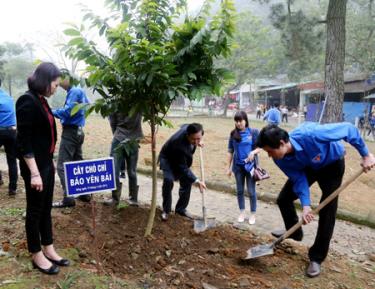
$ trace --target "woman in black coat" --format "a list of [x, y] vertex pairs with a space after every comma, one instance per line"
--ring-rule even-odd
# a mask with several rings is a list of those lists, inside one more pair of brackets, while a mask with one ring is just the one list
[[53, 244], [51, 213], [55, 176], [55, 170], [53, 162], [53, 155], [55, 147], [57, 134], [55, 121], [46, 99], [54, 94], [59, 84], [61, 73], [59, 69], [52, 63], [41, 63], [36, 69], [32, 76], [29, 77], [28, 82], [29, 90], [18, 99], [16, 103], [17, 129], [18, 129], [17, 142], [18, 153], [20, 161], [20, 170], [25, 183], [27, 208], [26, 209], [26, 232], [29, 252], [32, 254], [32, 262], [34, 267], [47, 274], [56, 274], [60, 271], [58, 266], [69, 266], [69, 261], [59, 256], [55, 250]]

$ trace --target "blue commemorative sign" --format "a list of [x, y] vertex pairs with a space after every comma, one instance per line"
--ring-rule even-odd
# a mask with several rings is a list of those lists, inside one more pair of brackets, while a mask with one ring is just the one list
[[75, 196], [96, 193], [116, 189], [116, 185], [114, 171], [114, 162], [113, 158], [102, 158], [104, 159], [85, 160], [81, 161], [67, 162], [64, 163], [64, 168], [66, 188], [68, 196]]

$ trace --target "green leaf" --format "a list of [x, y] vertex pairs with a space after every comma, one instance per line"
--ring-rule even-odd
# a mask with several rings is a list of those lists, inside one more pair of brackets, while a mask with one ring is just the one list
[[68, 28], [70, 29], [66, 29], [63, 31], [65, 35], [70, 36], [80, 36], [80, 31], [77, 30], [72, 28]]
[[70, 115], [73, 116], [79, 111], [82, 109], [84, 109], [88, 106], [90, 105], [87, 103], [76, 103], [74, 107], [72, 109]]
[[78, 38], [72, 38], [68, 43], [69, 46], [74, 46], [82, 44], [84, 44], [84, 40], [85, 42], [84, 38], [80, 37], [76, 37]]
[[168, 94], [170, 99], [174, 99], [175, 95], [175, 91], [171, 90], [168, 90]]
[[150, 75], [149, 73], [146, 81], [146, 85], [149, 86], [150, 86], [151, 83], [153, 79], [153, 75], [151, 72]]
[[196, 80], [197, 80], [197, 78], [195, 74], [191, 72], [188, 73], [189, 78]]

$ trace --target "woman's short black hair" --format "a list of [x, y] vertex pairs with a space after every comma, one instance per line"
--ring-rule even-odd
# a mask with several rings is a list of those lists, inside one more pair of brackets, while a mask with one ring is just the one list
[[[234, 116], [234, 120], [235, 122], [245, 120], [246, 125], [244, 126], [249, 127], [249, 123], [247, 113], [244, 111], [237, 111]], [[238, 142], [242, 141], [241, 140], [241, 136], [239, 131], [236, 126], [235, 129], [231, 131], [231, 132], [230, 136]]]
[[44, 62], [40, 64], [39, 64], [33, 74], [29, 77], [27, 81], [29, 89], [30, 90], [40, 95], [46, 95], [50, 90], [51, 82], [55, 80], [59, 77], [61, 76], [61, 71], [52, 63], [48, 62]]
[[203, 136], [204, 134], [203, 126], [201, 124], [197, 123], [192, 123], [188, 125], [186, 131], [187, 131], [187, 135], [191, 135], [197, 133], [201, 131]]
[[273, 149], [276, 149], [280, 147], [280, 142], [282, 139], [285, 143], [289, 142], [289, 136], [288, 132], [282, 129], [276, 125], [274, 124], [270, 124], [272, 125], [267, 125], [266, 127], [262, 128], [258, 136], [256, 146], [262, 148], [266, 146], [267, 146]]

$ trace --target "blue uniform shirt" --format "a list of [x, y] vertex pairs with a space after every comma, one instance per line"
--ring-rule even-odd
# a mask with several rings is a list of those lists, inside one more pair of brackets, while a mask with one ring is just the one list
[[16, 124], [16, 117], [15, 110], [14, 99], [1, 89], [0, 90], [0, 127], [8, 127], [15, 126]]
[[60, 119], [62, 125], [74, 125], [83, 127], [85, 124], [85, 113], [84, 109], [80, 109], [77, 113], [71, 116], [71, 111], [77, 103], [89, 103], [89, 100], [86, 95], [84, 91], [80, 88], [76, 87], [73, 87], [68, 89], [67, 93], [66, 100], [64, 107], [60, 109], [56, 109], [52, 110], [54, 116]]
[[308, 167], [317, 170], [338, 160], [344, 156], [345, 152], [344, 146], [341, 140], [343, 140], [355, 147], [362, 157], [367, 156], [369, 153], [367, 148], [356, 127], [349, 123], [336, 123], [321, 125], [315, 123], [307, 122], [292, 131], [289, 135], [294, 152], [287, 155], [282, 159], [274, 161], [293, 183], [293, 191], [299, 197], [302, 206], [310, 206], [310, 194], [309, 185], [305, 174], [304, 169]]
[[280, 111], [276, 108], [271, 108], [273, 109], [269, 109], [265, 114], [263, 119], [266, 119], [269, 124], [274, 124], [278, 125], [281, 121], [281, 115]]
[[234, 154], [233, 159], [233, 164], [232, 168], [233, 172], [235, 169], [235, 165], [245, 165], [245, 160], [253, 149], [255, 149], [256, 137], [258, 133], [258, 130], [247, 128], [243, 131], [240, 131], [241, 140], [242, 141], [238, 142], [236, 140], [231, 137], [229, 140], [228, 145], [228, 152], [229, 152]]

